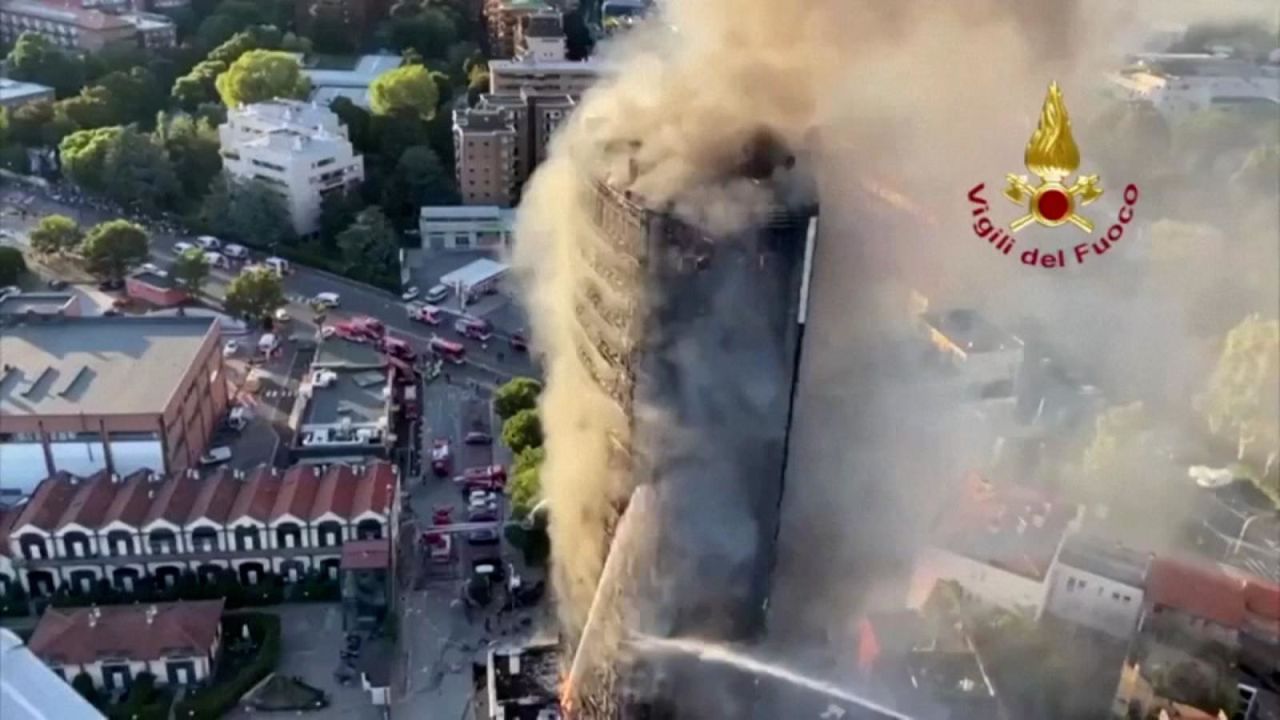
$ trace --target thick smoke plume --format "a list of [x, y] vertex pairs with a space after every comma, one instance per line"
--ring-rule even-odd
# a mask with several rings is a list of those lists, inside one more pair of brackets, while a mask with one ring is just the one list
[[[597, 389], [574, 350], [582, 279], [593, 272], [583, 259], [603, 250], [592, 221], [591, 182], [602, 180], [655, 208], [668, 208], [715, 232], [731, 231], [757, 220], [770, 202], [755, 185], [725, 176], [742, 162], [743, 147], [763, 131], [800, 157], [794, 191], [811, 192], [798, 177], [812, 172], [822, 206], [822, 227], [797, 422], [770, 629], [776, 641], [837, 634], [880, 592], [891, 592], [925, 530], [935, 499], [994, 438], [984, 437], [953, 396], [919, 384], [913, 368], [892, 353], [907, 315], [904, 288], [912, 283], [952, 304], [980, 307], [1002, 322], [1028, 315], [1071, 319], [1092, 345], [1106, 346], [1107, 330], [1072, 313], [1082, 291], [1070, 275], [1038, 274], [994, 252], [971, 234], [966, 190], [982, 180], [996, 199], [1004, 173], [1022, 171], [1022, 152], [1050, 80], [1062, 84], [1088, 170], [1090, 146], [1078, 123], [1095, 109], [1100, 73], [1119, 64], [1125, 38], [1146, 19], [1114, 2], [987, 0], [950, 4], [921, 0], [670, 0], [651, 21], [602, 50], [609, 77], [589, 93], [527, 187], [521, 208], [514, 259], [524, 278], [536, 345], [543, 354], [548, 378], [541, 409], [546, 439], [543, 489], [551, 509], [554, 585], [562, 623], [569, 638], [582, 633], [621, 508], [633, 489], [633, 476], [616, 449], [637, 442], [636, 452], [700, 454], [704, 468], [717, 465], [717, 437], [680, 437], [680, 418], [665, 418], [676, 451], [641, 445], [615, 401]], [[667, 544], [691, 556], [740, 534], [741, 528], [700, 526], [696, 511], [651, 520]], [[1186, 333], [1166, 317], [1141, 334], [1150, 354], [1120, 359], [1136, 366], [1156, 357], [1162, 363]], [[642, 287], [619, 277], [601, 307], [648, 307]], [[1108, 308], [1129, 331], [1142, 324], [1153, 301]], [[672, 357], [691, 378], [718, 371], [713, 359]], [[1114, 185], [1097, 214], [1113, 217], [1121, 185]], [[711, 307], [729, 323], [741, 308]]]

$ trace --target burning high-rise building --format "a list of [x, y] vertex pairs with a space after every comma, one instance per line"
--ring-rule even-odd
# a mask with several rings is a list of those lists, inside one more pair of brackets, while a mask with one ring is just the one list
[[614, 463], [641, 490], [624, 508], [585, 628], [567, 628], [566, 639], [577, 655], [569, 680], [568, 701], [592, 718], [618, 716], [624, 690], [649, 695], [638, 679], [649, 673], [630, 665], [625, 689], [616, 683], [619, 646], [629, 632], [735, 641], [751, 639], [762, 630], [785, 469], [791, 404], [804, 319], [808, 266], [816, 237], [817, 207], [786, 197], [794, 182], [794, 159], [769, 135], [752, 136], [724, 182], [760, 198], [750, 216], [712, 230], [707, 223], [684, 219], [681, 199], [661, 210], [603, 180], [588, 188], [595, 240], [582, 249], [587, 268], [576, 289], [574, 338], [578, 359], [587, 375], [616, 403], [624, 420], [608, 434]]

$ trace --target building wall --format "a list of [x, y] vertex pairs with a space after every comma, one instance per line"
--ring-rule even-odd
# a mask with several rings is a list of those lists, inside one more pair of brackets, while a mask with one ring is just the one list
[[1143, 589], [1060, 563], [1054, 566], [1049, 576], [1045, 611], [1058, 618], [1104, 632], [1118, 638], [1128, 639], [1136, 629], [1143, 608]]
[[161, 433], [167, 453], [167, 468], [153, 468], [159, 472], [170, 473], [179, 472], [195, 465], [208, 446], [210, 440], [229, 404], [229, 394], [221, 347], [221, 331], [216, 322], [164, 412]]
[[600, 75], [598, 66], [594, 62], [579, 62], [542, 63], [532, 62], [490, 62], [490, 94], [519, 94], [522, 90], [540, 94], [579, 97], [594, 85]]
[[475, 218], [434, 218], [426, 214], [420, 214], [419, 231], [423, 249], [428, 251], [490, 249], [509, 247], [513, 236], [513, 225], [503, 211], [495, 206], [491, 208], [477, 206]]
[[1044, 607], [1046, 592], [1045, 583], [939, 548], [927, 548], [917, 559], [917, 573], [924, 573], [936, 580], [951, 580], [961, 585], [966, 592], [988, 604], [1011, 611], [1029, 608], [1038, 616]]
[[42, 91], [34, 92], [17, 97], [6, 98], [0, 101], [0, 107], [6, 107], [12, 112], [18, 108], [28, 104], [44, 101], [48, 101], [52, 102], [56, 97], [52, 88], [48, 88]]
[[475, 131], [455, 127], [455, 146], [459, 191], [464, 205], [494, 205], [504, 208], [510, 207], [514, 204], [517, 187], [515, 149], [517, 141], [516, 133], [512, 130], [492, 131]]
[[126, 294], [130, 297], [158, 307], [170, 307], [180, 304], [188, 298], [187, 294], [178, 288], [163, 288], [146, 283], [137, 278], [131, 277], [126, 279]]
[[0, 39], [12, 44], [23, 32], [36, 32], [50, 39], [54, 44], [67, 48], [89, 51], [97, 51], [114, 44], [133, 44], [137, 42], [137, 30], [133, 25], [125, 24], [121, 26], [98, 29], [71, 22], [59, 22], [42, 17], [29, 16], [12, 7], [0, 7]]
[[200, 656], [176, 657], [148, 661], [104, 662], [100, 661], [83, 665], [64, 665], [50, 664], [52, 669], [61, 674], [69, 683], [83, 671], [93, 680], [95, 688], [104, 689], [104, 667], [128, 666], [131, 678], [136, 678], [140, 673], [148, 672], [154, 675], [158, 686], [169, 684], [168, 665], [190, 663], [195, 676], [194, 682], [203, 682], [209, 675], [211, 667], [208, 657]]

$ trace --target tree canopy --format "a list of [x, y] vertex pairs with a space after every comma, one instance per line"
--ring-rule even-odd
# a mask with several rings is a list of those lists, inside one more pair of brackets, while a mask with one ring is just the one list
[[65, 52], [43, 35], [32, 32], [24, 32], [18, 39], [6, 60], [9, 78], [46, 85], [54, 88], [57, 97], [68, 97], [77, 93], [84, 83], [84, 63]]
[[149, 255], [149, 237], [141, 226], [125, 220], [112, 220], [95, 225], [87, 234], [81, 247], [81, 252], [91, 273], [105, 280], [122, 280], [130, 270], [145, 261]]
[[6, 286], [15, 284], [28, 269], [21, 251], [17, 248], [6, 246], [0, 246], [0, 285]]
[[399, 245], [396, 232], [380, 208], [373, 206], [360, 212], [353, 223], [337, 237], [336, 243], [341, 254], [346, 274], [350, 277], [385, 286], [396, 286], [399, 281]]
[[155, 139], [167, 151], [184, 197], [190, 200], [202, 198], [221, 171], [222, 165], [219, 140], [215, 126], [207, 120], [181, 114], [171, 116], [162, 114], [156, 124]]
[[246, 269], [236, 276], [228, 285], [224, 301], [225, 309], [230, 314], [258, 322], [266, 321], [275, 310], [285, 304], [282, 282], [278, 274], [265, 267], [253, 267]]
[[450, 205], [458, 203], [459, 197], [450, 172], [431, 147], [424, 145], [415, 145], [405, 150], [390, 177], [383, 187], [382, 204], [389, 216], [403, 226], [416, 221], [419, 208], [430, 205]]
[[66, 253], [73, 251], [78, 247], [83, 238], [83, 234], [77, 223], [69, 217], [55, 214], [43, 217], [35, 229], [30, 232], [29, 238], [32, 249], [41, 254], [50, 255]]
[[208, 229], [249, 245], [274, 251], [281, 245], [293, 242], [296, 237], [288, 210], [282, 199], [266, 185], [258, 180], [242, 181], [224, 175], [215, 180], [201, 205], [200, 222]]
[[310, 93], [310, 81], [302, 72], [298, 61], [288, 53], [264, 50], [250, 50], [242, 55], [216, 78], [216, 88], [223, 103], [229, 108], [279, 98], [303, 99]]
[[1262, 451], [1269, 455], [1280, 450], [1276, 445], [1280, 436], [1280, 410], [1275, 403], [1280, 394], [1280, 321], [1255, 315], [1247, 317], [1228, 333], [1217, 365], [1210, 377], [1206, 391], [1197, 401], [1212, 432], [1232, 439], [1237, 443], [1238, 459], [1244, 459], [1249, 448], [1256, 444], [1263, 444]]
[[199, 248], [192, 248], [179, 255], [172, 269], [172, 274], [179, 285], [191, 296], [197, 296], [201, 293], [209, 275], [210, 268], [203, 251]]
[[495, 393], [493, 401], [494, 409], [500, 418], [505, 420], [524, 410], [531, 410], [536, 409], [538, 400], [542, 390], [542, 385], [536, 379], [525, 377], [516, 377], [502, 385]]
[[514, 465], [511, 480], [505, 488], [511, 502], [512, 516], [519, 518], [526, 517], [539, 501], [541, 496], [540, 470], [545, 457], [545, 449], [541, 446], [528, 448], [517, 454]]
[[133, 205], [145, 211], [168, 207], [176, 197], [178, 182], [165, 150], [148, 135], [143, 134], [131, 126], [102, 128], [75, 132], [65, 138], [60, 146], [64, 173], [81, 188], [103, 194], [124, 205]]
[[1143, 435], [1148, 426], [1147, 413], [1142, 403], [1136, 402], [1126, 405], [1110, 407], [1097, 416], [1093, 438], [1083, 455], [1082, 469], [1087, 483], [1086, 494], [1096, 499], [1113, 497], [1116, 488], [1121, 487], [1139, 471], [1134, 463], [1138, 461]]
[[523, 409], [506, 419], [503, 424], [502, 436], [505, 444], [514, 452], [518, 453], [543, 444], [543, 435], [540, 419], [536, 409]]
[[385, 115], [400, 113], [410, 113], [428, 121], [434, 116], [439, 98], [439, 92], [430, 71], [422, 65], [407, 65], [386, 72], [376, 78], [370, 86], [370, 104], [374, 114]]

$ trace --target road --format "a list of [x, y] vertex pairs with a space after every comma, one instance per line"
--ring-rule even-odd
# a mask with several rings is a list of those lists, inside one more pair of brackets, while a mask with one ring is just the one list
[[[290, 313], [294, 318], [309, 319], [313, 315], [307, 300], [322, 292], [337, 292], [341, 300], [340, 308], [330, 313], [328, 318], [336, 320], [351, 316], [366, 315], [378, 318], [387, 326], [391, 334], [411, 341], [421, 349], [433, 335], [464, 344], [467, 348], [467, 370], [461, 374], [486, 384], [500, 383], [514, 376], [538, 376], [538, 370], [527, 353], [513, 351], [509, 346], [510, 333], [518, 328], [495, 327], [495, 338], [485, 344], [468, 339], [454, 331], [451, 320], [433, 328], [409, 319], [403, 302], [392, 293], [296, 264], [283, 283]], [[61, 214], [74, 218], [84, 226], [112, 218], [108, 214], [94, 209], [63, 204], [47, 196], [9, 187], [0, 197], [0, 204], [11, 207], [21, 204], [28, 210], [26, 215], [5, 214], [0, 219], [0, 227], [11, 232], [17, 244], [26, 244], [27, 234], [44, 215]], [[193, 242], [193, 237], [171, 235], [151, 230], [152, 263], [167, 268], [177, 258], [172, 246], [179, 241]], [[228, 270], [212, 268], [205, 295], [220, 303], [225, 293], [226, 286], [238, 271], [238, 266]], [[253, 252], [249, 262], [264, 259], [267, 254]]]

